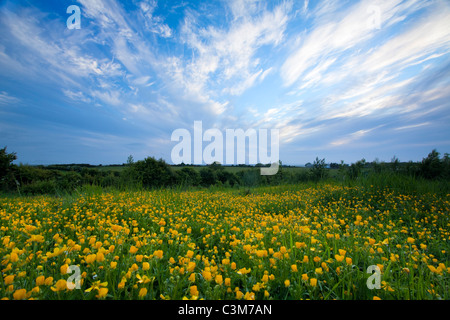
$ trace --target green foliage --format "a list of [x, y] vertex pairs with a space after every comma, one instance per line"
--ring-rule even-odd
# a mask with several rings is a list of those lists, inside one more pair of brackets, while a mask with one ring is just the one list
[[326, 170], [326, 166], [325, 159], [319, 159], [317, 156], [316, 159], [313, 164], [310, 173], [311, 177], [313, 181], [318, 181], [322, 180], [327, 177], [328, 171]]
[[[251, 170], [240, 171], [237, 176], [239, 176], [243, 186], [249, 187], [253, 187], [258, 185], [260, 181], [260, 169], [253, 169]], [[266, 181], [267, 181], [271, 178], [266, 177]]]
[[358, 178], [361, 175], [362, 171], [366, 164], [366, 160], [365, 159], [361, 159], [363, 160], [360, 160], [355, 163], [351, 164], [349, 168], [348, 173], [350, 179], [354, 179]]
[[430, 153], [429, 153], [427, 157], [422, 160], [420, 167], [420, 175], [427, 179], [435, 179], [440, 178], [444, 176], [445, 169], [446, 165], [448, 170], [448, 154], [442, 161], [439, 157], [439, 153], [435, 149]]
[[210, 186], [216, 184], [217, 178], [217, 176], [215, 170], [211, 168], [204, 168], [200, 170], [201, 184], [203, 186]]
[[295, 168], [283, 167], [281, 163], [277, 174], [270, 176], [262, 176], [260, 170], [264, 165], [252, 166], [241, 165], [232, 167], [225, 167], [217, 162], [207, 166], [170, 166], [163, 159], [157, 160], [151, 157], [135, 162], [132, 156], [128, 157], [126, 164], [103, 167], [97, 167], [85, 164], [41, 166], [17, 165], [11, 164], [18, 157], [13, 153], [7, 153], [4, 147], [0, 152], [0, 191], [11, 193], [15, 192], [26, 195], [47, 194], [61, 195], [67, 193], [79, 192], [87, 187], [115, 190], [139, 190], [153, 188], [191, 187], [198, 188], [239, 188], [243, 187], [248, 188], [270, 186], [316, 183], [327, 180], [335, 180], [350, 186], [354, 185], [375, 186], [379, 187], [386, 186], [408, 191], [422, 190], [421, 186], [432, 186], [433, 191], [448, 190], [448, 181], [450, 177], [450, 161], [448, 153], [441, 159], [438, 152], [434, 150], [421, 162], [402, 163], [395, 156], [390, 163], [381, 162], [377, 159], [370, 163], [363, 159], [349, 165], [342, 162], [327, 169], [325, 160], [317, 157], [314, 162], [305, 168]]
[[14, 185], [15, 182], [14, 173], [15, 166], [11, 163], [17, 159], [17, 157], [15, 153], [7, 153], [6, 148], [5, 146], [3, 149], [0, 149], [0, 188], [3, 189], [11, 189]]
[[175, 176], [176, 174], [176, 179], [180, 185], [187, 186], [196, 186], [200, 185], [201, 181], [201, 177], [198, 171], [194, 170], [193, 168], [185, 167], [181, 169], [176, 171]]
[[47, 181], [49, 180], [42, 180], [40, 181], [38, 180], [22, 186], [21, 191], [22, 194], [27, 195], [53, 194], [57, 194], [57, 186], [55, 181], [53, 180]]
[[139, 181], [144, 188], [155, 188], [166, 187], [174, 184], [175, 179], [175, 175], [172, 170], [172, 169], [163, 159], [157, 160], [152, 157], [148, 157], [142, 161], [138, 161], [132, 165], [134, 168], [135, 173]]

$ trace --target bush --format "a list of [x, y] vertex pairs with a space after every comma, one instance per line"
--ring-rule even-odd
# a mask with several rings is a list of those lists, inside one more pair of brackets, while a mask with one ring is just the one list
[[3, 190], [9, 190], [13, 188], [15, 184], [16, 180], [14, 176], [15, 166], [11, 163], [18, 158], [15, 153], [6, 153], [6, 147], [2, 148], [4, 149], [0, 149], [0, 188]]
[[196, 186], [200, 185], [201, 181], [201, 177], [199, 173], [195, 170], [191, 168], [184, 167], [176, 172], [176, 180], [178, 184], [186, 186]]
[[216, 171], [209, 167], [206, 168], [202, 168], [200, 171], [201, 183], [202, 186], [208, 186], [215, 185], [217, 181]]
[[[239, 174], [240, 180], [243, 186], [249, 187], [253, 186], [257, 186], [260, 182], [261, 177], [260, 173], [260, 169], [247, 169], [249, 170], [240, 171]], [[267, 180], [265, 181], [269, 181], [274, 179], [274, 177], [272, 176], [264, 176]]]
[[327, 177], [328, 171], [326, 170], [326, 166], [325, 159], [319, 159], [317, 156], [316, 159], [313, 164], [312, 168], [310, 169], [311, 179], [314, 181], [319, 181]]
[[55, 181], [35, 181], [33, 182], [22, 186], [21, 189], [22, 194], [27, 195], [32, 195], [51, 194], [55, 194], [57, 189]]
[[443, 176], [444, 168], [444, 159], [442, 162], [439, 158], [439, 151], [438, 153], [435, 149], [430, 153], [428, 154], [427, 158], [424, 158], [421, 163], [419, 171], [421, 176], [427, 179], [435, 179], [440, 177]]
[[150, 188], [157, 187], [155, 188], [166, 187], [172, 185], [176, 182], [176, 177], [171, 168], [163, 159], [157, 160], [152, 157], [148, 157], [142, 161], [138, 161], [131, 165], [134, 167], [134, 171], [138, 181], [142, 184], [143, 187]]

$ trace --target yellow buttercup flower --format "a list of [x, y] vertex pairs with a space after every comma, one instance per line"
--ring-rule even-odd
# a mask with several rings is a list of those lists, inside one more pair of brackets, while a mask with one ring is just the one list
[[44, 282], [45, 285], [49, 286], [53, 284], [53, 277], [47, 277]]
[[68, 264], [65, 264], [61, 266], [60, 269], [61, 274], [67, 274], [68, 266], [69, 268]]
[[67, 289], [67, 285], [66, 280], [62, 279], [61, 279], [57, 281], [54, 287], [51, 287], [51, 290], [57, 292], [61, 291], [65, 291]]
[[212, 275], [210, 271], [202, 271], [202, 275], [205, 280], [207, 281], [211, 281], [212, 279]]
[[129, 251], [131, 254], [135, 254], [138, 250], [138, 248], [132, 245], [129, 250]]
[[123, 279], [118, 285], [118, 289], [123, 289], [124, 288], [126, 283], [126, 278], [125, 281]]
[[102, 287], [106, 287], [108, 284], [108, 282], [101, 282], [100, 280], [95, 282], [94, 282], [91, 287], [85, 290], [85, 292], [92, 292], [90, 291], [95, 290], [99, 291]]
[[247, 300], [255, 300], [255, 293], [251, 292], [246, 292], [245, 296], [244, 294], [244, 299]]
[[14, 280], [15, 276], [13, 275], [9, 275], [5, 277], [4, 280], [4, 284], [7, 285], [12, 284]]
[[243, 275], [247, 274], [251, 272], [251, 268], [243, 268], [239, 270], [238, 269], [237, 273]]
[[156, 250], [153, 254], [153, 256], [157, 257], [158, 259], [162, 259], [163, 257], [163, 250]]
[[105, 259], [104, 254], [102, 252], [98, 252], [96, 255], [96, 261], [99, 262], [103, 262]]
[[13, 294], [14, 301], [15, 300], [22, 300], [27, 298], [27, 293], [26, 289], [20, 289], [16, 290]]
[[35, 281], [36, 282], [36, 286], [39, 286], [44, 285], [45, 281], [45, 277], [43, 276], [38, 276]]
[[197, 286], [194, 285], [190, 287], [190, 295], [193, 296], [199, 296], [199, 294]]
[[106, 297], [108, 292], [108, 288], [99, 288], [98, 291], [98, 295], [97, 293], [96, 298], [101, 299], [105, 298]]
[[143, 298], [144, 297], [147, 295], [147, 289], [145, 288], [141, 288], [139, 292], [139, 298]]
[[149, 277], [145, 275], [141, 277], [138, 273], [136, 276], [137, 279], [139, 279], [138, 283], [142, 283], [145, 284], [151, 282], [154, 278], [155, 277], [149, 278]]
[[85, 259], [86, 263], [90, 264], [94, 262], [95, 261], [96, 261], [97, 254], [96, 256], [96, 254], [92, 254], [87, 256], [86, 257]]
[[19, 259], [18, 254], [16, 252], [12, 252], [10, 256], [10, 261], [13, 262], [13, 263], [18, 261]]
[[196, 266], [196, 263], [191, 261], [188, 263], [187, 270], [189, 272], [193, 272]]

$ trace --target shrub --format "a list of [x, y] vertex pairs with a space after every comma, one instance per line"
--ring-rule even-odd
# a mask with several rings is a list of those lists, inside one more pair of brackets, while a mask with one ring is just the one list
[[132, 165], [138, 181], [141, 182], [143, 187], [150, 188], [156, 187], [157, 188], [162, 187], [166, 187], [174, 184], [176, 180], [175, 174], [173, 173], [172, 169], [163, 159], [157, 160], [152, 157], [148, 157], [142, 161], [138, 161]]
[[188, 186], [196, 186], [200, 185], [201, 181], [201, 177], [200, 174], [194, 169], [185, 167], [175, 172], [177, 182], [178, 184]]
[[438, 153], [435, 149], [430, 153], [428, 154], [427, 158], [424, 158], [421, 163], [419, 171], [421, 176], [427, 179], [435, 179], [441, 176], [442, 176], [444, 169], [444, 161], [439, 160], [439, 151]]

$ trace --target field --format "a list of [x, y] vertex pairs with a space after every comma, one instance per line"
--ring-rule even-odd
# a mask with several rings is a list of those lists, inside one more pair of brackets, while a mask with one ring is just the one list
[[2, 275], [0, 282], [0, 297], [4, 299], [177, 299], [254, 299], [295, 300], [304, 299], [450, 299], [450, 244], [449, 195], [425, 192], [402, 192], [392, 189], [369, 186], [345, 186], [335, 183], [291, 185], [243, 189], [164, 190], [129, 192], [86, 192], [71, 196], [1, 197], [0, 202], [0, 252]]

